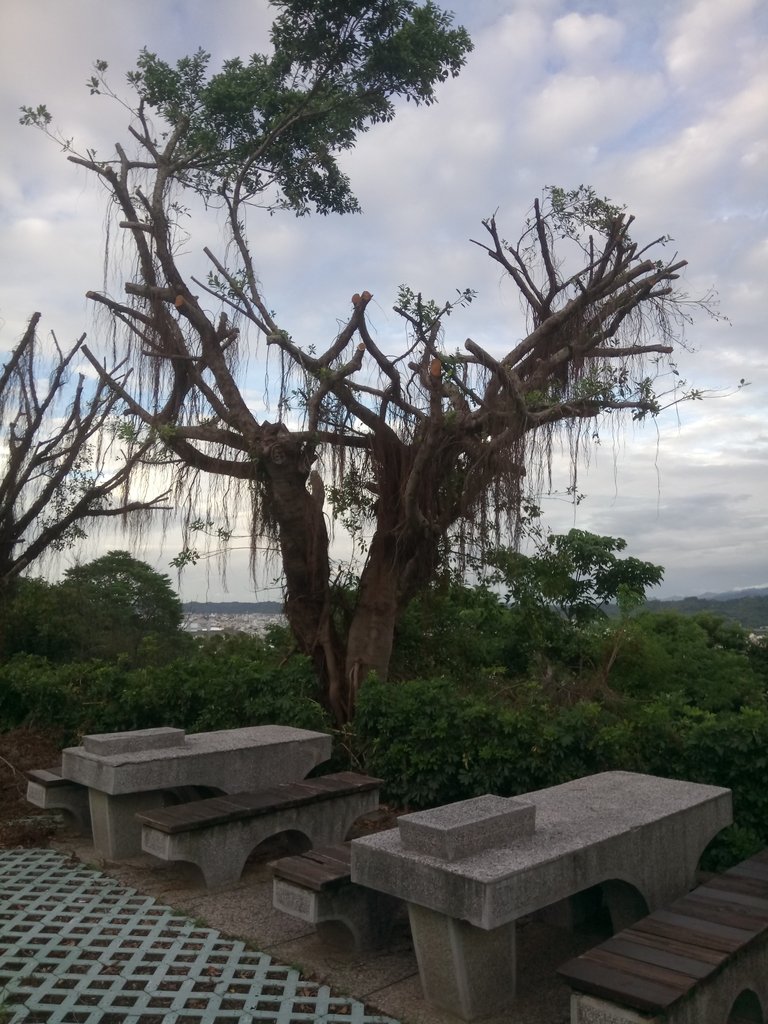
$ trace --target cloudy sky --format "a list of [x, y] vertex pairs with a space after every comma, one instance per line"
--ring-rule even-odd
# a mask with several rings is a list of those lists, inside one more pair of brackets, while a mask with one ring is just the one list
[[[638, 240], [670, 234], [681, 257], [690, 260], [683, 287], [695, 299], [714, 287], [727, 322], [699, 317], [686, 338], [693, 351], [678, 360], [683, 377], [720, 396], [668, 411], [653, 424], [606, 436], [578, 477], [584, 500], [575, 508], [556, 494], [541, 501], [552, 529], [582, 528], [627, 539], [629, 553], [666, 566], [662, 597], [768, 585], [768, 349], [765, 332], [768, 319], [768, 7], [764, 0], [458, 0], [446, 5], [469, 30], [476, 46], [461, 77], [441, 88], [438, 105], [424, 110], [405, 105], [394, 122], [369, 132], [345, 162], [364, 214], [345, 218], [266, 218], [254, 233], [265, 295], [294, 337], [319, 344], [333, 336], [354, 291], [371, 290], [373, 325], [381, 336], [397, 339], [403, 329], [390, 308], [402, 281], [438, 299], [470, 286], [479, 294], [469, 311], [450, 320], [446, 348], [460, 346], [468, 335], [496, 352], [510, 348], [523, 330], [516, 295], [470, 238], [481, 238], [480, 221], [495, 211], [504, 234], [514, 236], [534, 198], [545, 185], [589, 185], [635, 213]], [[102, 285], [104, 196], [41, 135], [17, 125], [19, 105], [46, 103], [66, 137], [106, 153], [126, 132], [121, 109], [83, 86], [95, 58], [107, 60], [117, 86], [144, 45], [171, 61], [202, 46], [214, 61], [265, 49], [272, 8], [263, 0], [4, 0], [0, 63], [0, 261], [0, 353], [13, 345], [34, 309], [63, 341], [86, 331], [95, 345], [99, 334], [83, 294]], [[249, 599], [246, 552], [236, 548], [230, 557], [227, 595], [209, 562], [184, 576], [181, 592], [186, 599]], [[179, 543], [171, 530], [162, 549], [158, 529], [138, 552], [165, 571]], [[266, 573], [257, 598], [277, 597]], [[564, 459], [553, 483], [561, 491], [568, 483]], [[204, 234], [192, 233], [189, 247], [199, 253]], [[90, 558], [96, 548], [68, 556]], [[209, 223], [205, 242], [217, 236]]]

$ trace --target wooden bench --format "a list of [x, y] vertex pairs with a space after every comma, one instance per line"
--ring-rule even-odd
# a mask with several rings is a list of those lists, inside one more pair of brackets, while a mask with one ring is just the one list
[[189, 862], [197, 865], [203, 874], [208, 888], [231, 884], [239, 880], [248, 855], [263, 841], [282, 832], [300, 833], [312, 847], [331, 845], [344, 839], [356, 819], [378, 807], [381, 780], [351, 772], [343, 772], [276, 786], [261, 791], [230, 794], [137, 814], [142, 827], [142, 850], [164, 860]]
[[349, 946], [350, 940], [356, 951], [380, 948], [389, 940], [396, 911], [403, 901], [351, 882], [351, 843], [346, 843], [315, 849], [300, 855], [285, 857], [271, 864], [273, 875], [273, 906], [278, 910], [314, 925], [321, 940], [333, 946]]
[[768, 1021], [768, 849], [711, 880], [661, 910], [657, 910], [595, 948], [563, 965], [559, 970], [572, 989], [571, 1024], [642, 1022], [653, 1024], [729, 1024]]
[[59, 765], [48, 769], [27, 771], [27, 791], [26, 798], [29, 803], [46, 810], [53, 810], [63, 813], [66, 823], [76, 828], [82, 835], [89, 835], [91, 831], [91, 821], [88, 791], [86, 787], [62, 777]]

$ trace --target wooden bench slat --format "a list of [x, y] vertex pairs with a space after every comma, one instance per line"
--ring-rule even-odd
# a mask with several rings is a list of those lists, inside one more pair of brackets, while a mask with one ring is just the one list
[[[751, 916], [759, 917], [768, 914], [768, 890], [765, 895], [761, 895], [752, 890], [745, 891], [729, 886], [721, 886], [707, 885], [695, 890], [695, 899], [705, 902], [731, 907], [736, 911], [741, 910]], [[694, 894], [689, 894], [693, 898]]]
[[757, 861], [753, 858], [731, 869], [724, 874], [728, 877], [734, 877], [738, 878], [743, 877], [762, 881], [768, 884], [768, 864]]
[[[692, 941], [683, 941], [678, 938], [671, 938], [667, 935], [648, 931], [638, 931], [634, 927], [630, 927], [618, 934], [635, 944], [640, 945], [693, 959], [699, 962], [717, 966], [727, 957], [728, 952], [720, 949], [714, 949], [709, 945], [702, 945], [701, 942], [695, 941], [696, 937], [689, 937]], [[619, 936], [614, 936], [610, 941], [614, 941]]]
[[715, 889], [730, 892], [737, 892], [754, 895], [758, 899], [768, 899], [768, 878], [764, 881], [753, 877], [727, 875], [729, 876], [718, 876], [706, 882], [702, 889]]
[[298, 857], [280, 867], [275, 873], [276, 877], [316, 892], [320, 892], [338, 887], [350, 881], [350, 871], [342, 872]]
[[247, 791], [231, 794], [229, 798], [233, 804], [241, 808], [250, 816], [265, 814], [277, 809], [289, 809], [314, 800], [316, 796], [315, 790], [306, 787], [302, 787], [296, 783], [291, 783], [281, 787], [272, 787], [268, 790], [258, 791]]
[[301, 855], [306, 859], [325, 866], [328, 870], [349, 873], [351, 869], [351, 850], [349, 842], [332, 847], [327, 847], [320, 849], [312, 849]]
[[227, 797], [212, 797], [201, 800], [140, 813], [136, 815], [137, 820], [161, 831], [169, 833], [184, 831], [232, 820], [246, 816], [247, 812], [240, 806], [231, 802]]
[[684, 974], [691, 978], [699, 979], [708, 975], [716, 963], [722, 962], [725, 956], [721, 954], [714, 964], [710, 959], [702, 960], [697, 956], [686, 955], [643, 942], [634, 941], [626, 936], [626, 932], [623, 932], [604, 943], [600, 948], [622, 957]]
[[351, 842], [345, 840], [345, 842], [330, 846], [319, 847], [306, 852], [304, 856], [316, 857], [325, 859], [330, 861], [335, 860], [342, 864], [351, 865]]
[[268, 814], [276, 810], [283, 810], [333, 798], [344, 793], [371, 791], [381, 785], [381, 780], [352, 773], [337, 773], [332, 775], [271, 787], [265, 790], [244, 792], [194, 801], [135, 815], [140, 822], [164, 833], [172, 834], [204, 828], [215, 825]]
[[614, 952], [602, 945], [584, 953], [581, 959], [626, 973], [636, 978], [650, 981], [677, 990], [680, 995], [686, 992], [695, 984], [697, 979], [691, 974], [673, 970], [638, 960]]
[[318, 892], [328, 890], [345, 884], [351, 880], [351, 847], [348, 842], [334, 846], [310, 850], [303, 854], [282, 858], [271, 865], [274, 876]]
[[319, 802], [346, 793], [370, 791], [381, 785], [380, 780], [364, 777], [364, 783], [347, 783], [334, 776], [310, 779], [275, 787], [264, 791], [250, 791], [230, 795], [230, 800], [248, 810], [249, 814], [258, 813], [268, 813], [273, 810], [297, 807], [310, 802]]
[[744, 936], [742, 932], [726, 934], [720, 926], [706, 927], [705, 922], [668, 913], [663, 920], [659, 915], [663, 912], [657, 911], [654, 915], [637, 922], [632, 926], [633, 930], [691, 943], [720, 952], [731, 953], [741, 947]]
[[61, 776], [59, 772], [54, 769], [37, 769], [35, 770], [29, 770], [25, 773], [27, 778], [45, 788], [52, 788], [77, 785], [74, 782]]
[[579, 990], [608, 999], [614, 999], [618, 1002], [640, 1010], [653, 1011], [663, 1010], [680, 998], [680, 989], [636, 977], [629, 973], [593, 963], [580, 957], [561, 967], [558, 972], [570, 982], [577, 982], [576, 986]]
[[319, 790], [327, 789], [331, 790], [340, 789], [366, 791], [381, 785], [381, 780], [368, 776], [360, 775], [350, 772], [340, 772], [325, 776], [319, 776], [303, 781], [314, 786]]
[[[674, 910], [658, 910], [651, 916], [659, 922], [674, 925], [694, 935], [705, 935], [709, 937], [733, 941], [737, 949], [754, 935], [752, 927], [745, 928], [719, 921], [708, 920], [704, 915], [690, 912], [693, 908], [681, 908], [674, 903]], [[640, 921], [634, 926], [639, 927]]]
[[750, 913], [747, 908], [737, 907], [724, 901], [710, 901], [698, 895], [692, 894], [683, 899], [675, 902], [672, 908], [677, 912], [712, 923], [716, 923], [732, 928], [741, 930], [744, 934], [744, 941], [763, 930], [768, 924], [768, 913], [762, 913], [754, 907]]

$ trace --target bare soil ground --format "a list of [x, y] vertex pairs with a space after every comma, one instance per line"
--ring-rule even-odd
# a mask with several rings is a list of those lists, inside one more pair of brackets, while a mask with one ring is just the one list
[[55, 731], [22, 727], [0, 735], [0, 848], [22, 847], [45, 847], [57, 830], [56, 820], [50, 813], [37, 809], [25, 800], [27, 784], [26, 771], [34, 769], [48, 768], [61, 762], [61, 738]]

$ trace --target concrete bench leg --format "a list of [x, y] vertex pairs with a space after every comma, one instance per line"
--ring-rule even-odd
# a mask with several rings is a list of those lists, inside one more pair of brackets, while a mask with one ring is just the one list
[[569, 896], [535, 912], [534, 918], [551, 927], [574, 931], [582, 927], [596, 924], [601, 918], [603, 893], [600, 886], [595, 886]]
[[294, 883], [275, 877], [273, 885], [273, 905], [276, 909], [316, 926], [318, 937], [330, 945], [340, 947], [347, 946], [350, 934], [356, 951], [372, 950], [383, 947], [389, 939], [396, 909], [402, 902], [395, 898], [361, 886], [349, 884], [331, 890], [316, 892]]
[[133, 857], [142, 854], [141, 835], [141, 826], [135, 818], [137, 812], [152, 810], [164, 806], [167, 802], [162, 791], [154, 791], [121, 795], [110, 795], [91, 788], [89, 792], [91, 818], [95, 851], [98, 856], [107, 859], [120, 859]]
[[363, 887], [351, 885], [334, 893], [320, 894], [318, 910], [317, 928], [319, 939], [332, 945], [343, 945], [345, 936], [338, 927], [339, 923], [347, 929], [352, 937], [355, 949], [359, 951], [378, 949], [386, 945], [390, 936], [397, 907], [403, 902], [398, 899]]
[[516, 991], [516, 942], [514, 921], [493, 930], [483, 930], [464, 921], [451, 918], [427, 908], [408, 903], [411, 929], [424, 996], [430, 1003], [469, 1021], [507, 1008]]
[[47, 810], [52, 810], [60, 812], [64, 815], [66, 823], [75, 828], [81, 835], [91, 835], [91, 819], [90, 815], [88, 793], [86, 789], [75, 782], [70, 785], [57, 785], [53, 787], [47, 787], [32, 780], [28, 780], [26, 800], [37, 807]]
[[609, 880], [602, 884], [604, 900], [610, 914], [611, 922], [614, 933], [618, 933], [631, 926], [649, 913], [649, 908], [646, 901], [641, 893], [631, 885], [619, 880]]

